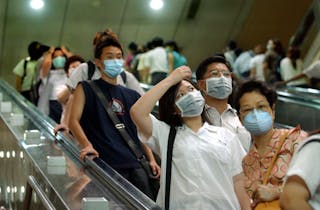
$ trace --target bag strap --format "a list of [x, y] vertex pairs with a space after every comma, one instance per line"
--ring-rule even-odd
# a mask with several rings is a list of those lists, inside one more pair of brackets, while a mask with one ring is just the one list
[[287, 137], [289, 132], [288, 131], [284, 131], [286, 132], [282, 135], [281, 135], [278, 148], [277, 149], [275, 154], [272, 159], [266, 174], [265, 177], [263, 181], [263, 185], [266, 185], [271, 172], [276, 160], [281, 149], [284, 142]]
[[96, 68], [95, 64], [91, 61], [87, 61], [88, 69], [88, 79], [86, 80], [91, 80]]
[[126, 85], [127, 81], [127, 76], [125, 70], [123, 70], [120, 75], [122, 79], [124, 84]]
[[167, 152], [166, 169], [166, 174], [165, 181], [166, 179], [165, 188], [165, 210], [169, 210], [170, 189], [171, 187], [171, 178], [172, 160], [172, 156], [174, 141], [175, 141], [176, 131], [175, 127], [171, 126], [170, 129], [168, 140]]
[[21, 84], [22, 84], [26, 76], [27, 72], [27, 67], [28, 59], [24, 59], [23, 68], [24, 72], [23, 70], [23, 74], [21, 78]]
[[[100, 88], [92, 81], [88, 81], [88, 83], [98, 97], [105, 110], [115, 126], [115, 127], [119, 132], [121, 136], [124, 141], [129, 147], [132, 152], [136, 157], [138, 161], [146, 171], [149, 177], [153, 178], [155, 177], [153, 174], [149, 165], [149, 163], [144, 154], [137, 146], [131, 137], [127, 132], [125, 124], [120, 121], [118, 117], [113, 111], [110, 106], [107, 99]], [[111, 102], [111, 98], [109, 94], [110, 102]], [[108, 91], [104, 91], [108, 94]]]

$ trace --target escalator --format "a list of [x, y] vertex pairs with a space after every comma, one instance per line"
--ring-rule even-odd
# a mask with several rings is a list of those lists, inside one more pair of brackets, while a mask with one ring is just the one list
[[310, 131], [315, 130], [320, 128], [320, 91], [316, 89], [307, 88], [291, 87], [285, 87], [283, 88], [277, 89], [278, 99], [276, 106], [276, 117], [275, 122], [282, 124], [291, 126], [295, 126], [300, 124], [303, 130]]
[[52, 132], [55, 124], [51, 119], [42, 113], [32, 104], [15, 91], [12, 87], [2, 80], [0, 80], [0, 193], [0, 209], [85, 209], [85, 206], [95, 206], [95, 210], [99, 210], [101, 206], [107, 207], [111, 210], [116, 209], [161, 209], [155, 203], [122, 177], [108, 165], [99, 158], [94, 158], [86, 157], [84, 161], [80, 160], [79, 155], [79, 147], [76, 141], [71, 135], [59, 133], [55, 136]]

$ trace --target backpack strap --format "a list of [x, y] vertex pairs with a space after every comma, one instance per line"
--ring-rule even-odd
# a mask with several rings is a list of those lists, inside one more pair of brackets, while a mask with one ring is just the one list
[[22, 84], [26, 76], [27, 71], [26, 73], [27, 66], [28, 60], [29, 59], [24, 59], [23, 69], [23, 71], [24, 69], [23, 74], [21, 78], [21, 82]]
[[95, 64], [91, 61], [88, 61], [86, 62], [88, 66], [88, 80], [91, 80], [96, 68]]
[[124, 84], [126, 85], [127, 80], [127, 76], [125, 72], [125, 70], [123, 70], [120, 75], [122, 79]]
[[165, 210], [169, 210], [170, 191], [171, 185], [171, 177], [172, 161], [172, 157], [173, 147], [176, 135], [176, 129], [173, 125], [172, 127], [171, 125], [168, 139], [167, 154], [166, 172], [165, 181]]

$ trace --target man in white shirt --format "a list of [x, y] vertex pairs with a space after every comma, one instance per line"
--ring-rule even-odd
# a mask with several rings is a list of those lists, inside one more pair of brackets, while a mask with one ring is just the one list
[[265, 59], [265, 55], [263, 52], [262, 54], [258, 54], [253, 57], [250, 62], [250, 79], [258, 80], [261, 81], [265, 81], [265, 75], [263, 65], [263, 63]]
[[152, 40], [152, 44], [154, 48], [152, 50], [148, 51], [144, 59], [144, 65], [146, 69], [151, 75], [151, 85], [155, 85], [156, 84], [166, 77], [168, 73], [168, 64], [167, 53], [163, 46], [163, 42], [162, 38], [157, 37]]
[[224, 57], [220, 56], [214, 56], [208, 58], [201, 62], [196, 71], [196, 75], [199, 87], [201, 90], [206, 101], [206, 114], [209, 120], [213, 125], [226, 128], [238, 136], [241, 144], [246, 151], [248, 151], [251, 143], [251, 138], [250, 134], [244, 127], [240, 121], [236, 112], [231, 106], [228, 102], [228, 98], [232, 92], [232, 87], [231, 68], [229, 64]]

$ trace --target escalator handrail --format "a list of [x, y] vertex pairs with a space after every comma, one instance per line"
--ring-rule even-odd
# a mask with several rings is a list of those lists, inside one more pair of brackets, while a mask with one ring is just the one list
[[310, 107], [318, 109], [320, 109], [320, 100], [307, 97], [303, 97], [299, 95], [293, 94], [285, 91], [277, 90], [278, 98], [281, 101], [286, 101], [292, 103], [298, 104]]
[[[113, 187], [113, 191], [125, 199], [138, 209], [160, 209], [160, 207], [154, 203], [154, 202], [128, 182], [126, 179], [121, 176], [106, 163], [100, 159], [94, 161], [90, 158], [86, 156], [85, 162], [80, 160], [80, 150], [65, 136], [60, 132], [55, 136], [53, 133], [54, 125], [54, 121], [44, 114], [37, 109], [32, 103], [28, 101], [14, 89], [8, 83], [1, 79], [0, 80], [0, 90], [10, 97], [19, 107], [23, 112], [27, 116], [31, 119], [36, 126], [41, 129], [42, 133], [44, 131], [47, 137], [61, 145], [65, 150], [79, 160], [83, 164], [90, 167], [97, 176], [96, 178], [104, 184], [108, 183], [109, 187]], [[99, 165], [104, 165], [103, 166], [108, 169], [109, 174], [100, 167]], [[97, 163], [98, 160], [99, 166]]]

